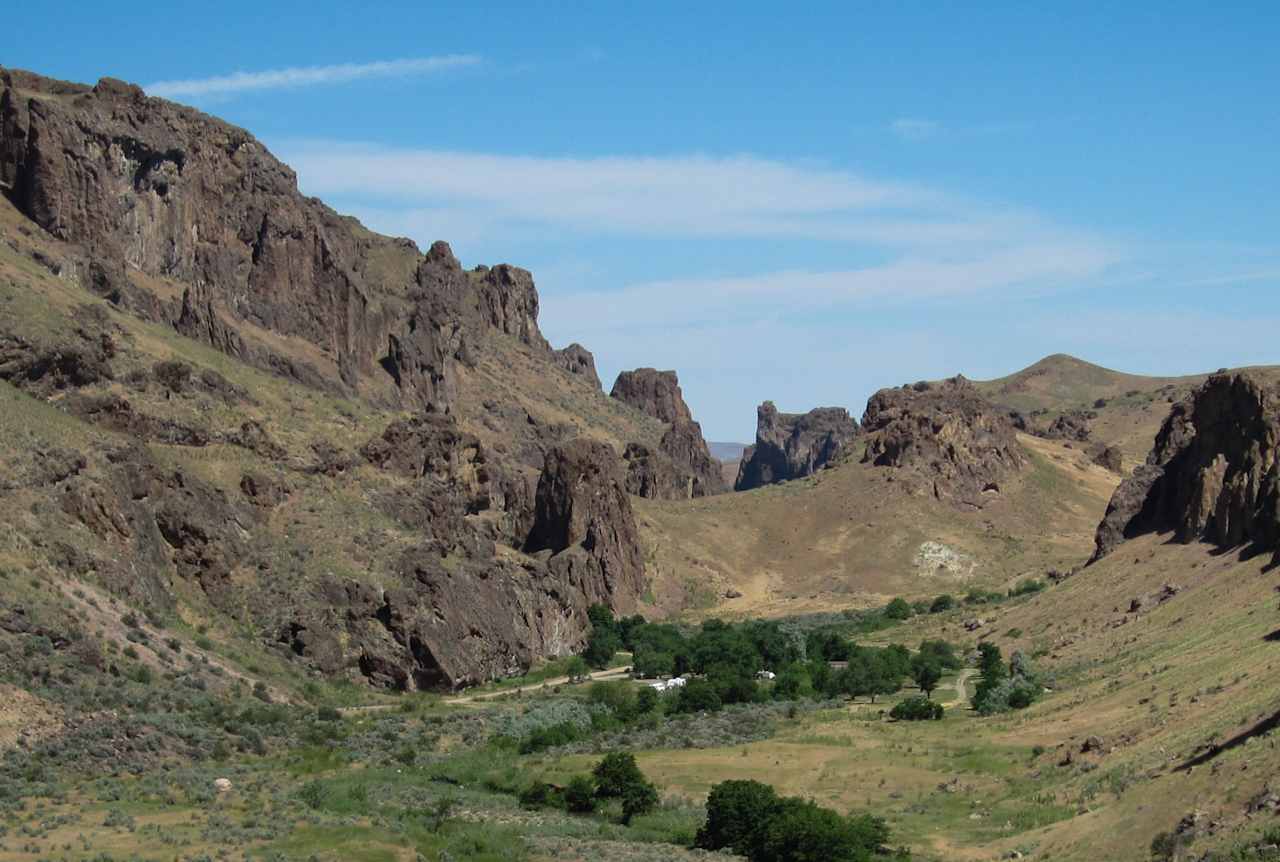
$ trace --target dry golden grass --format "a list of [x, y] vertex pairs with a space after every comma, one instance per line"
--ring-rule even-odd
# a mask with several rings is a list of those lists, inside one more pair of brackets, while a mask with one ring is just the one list
[[[1119, 478], [1084, 460], [1080, 452], [1059, 443], [1023, 436], [1020, 440], [1029, 455], [1029, 467], [1009, 480], [982, 511], [963, 511], [918, 489], [913, 492], [899, 471], [848, 462], [812, 477], [748, 492], [682, 502], [636, 501], [657, 606], [673, 610], [695, 603], [716, 614], [769, 616], [881, 604], [894, 595], [917, 597], [964, 591], [973, 586], [998, 587], [1026, 577], [1043, 577], [1048, 568], [1068, 569], [1086, 559], [1092, 550], [1092, 535]], [[961, 559], [956, 571], [923, 566], [917, 557], [924, 542], [938, 542], [953, 550]], [[740, 598], [724, 599], [729, 589], [742, 593]]]

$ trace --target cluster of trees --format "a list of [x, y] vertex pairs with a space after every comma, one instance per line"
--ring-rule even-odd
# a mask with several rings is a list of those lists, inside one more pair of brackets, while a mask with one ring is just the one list
[[[727, 849], [754, 862], [866, 862], [873, 858], [884, 858], [883, 847], [889, 838], [889, 830], [883, 819], [869, 815], [845, 816], [804, 799], [778, 796], [771, 786], [750, 780], [731, 780], [715, 785], [711, 790], [706, 804], [707, 820], [697, 835], [695, 843], [698, 848], [714, 851]], [[896, 858], [906, 859], [901, 852]]]
[[[952, 645], [944, 641], [925, 641], [915, 654], [899, 643], [882, 648], [857, 646], [835, 628], [812, 630], [803, 639], [772, 621], [751, 621], [732, 625], [713, 618], [688, 635], [676, 625], [649, 623], [638, 616], [616, 620], [605, 606], [591, 607], [592, 631], [585, 656], [598, 666], [607, 665], [619, 647], [631, 650], [636, 675], [651, 678], [689, 674], [693, 676], [666, 705], [667, 712], [713, 712], [728, 704], [809, 698], [868, 697], [872, 700], [899, 691], [910, 678], [929, 698], [945, 671], [961, 668], [962, 662]], [[776, 674], [771, 689], [760, 685], [756, 677], [764, 669]], [[833, 668], [831, 662], [846, 663], [844, 668]], [[893, 602], [883, 613], [893, 612]]]
[[973, 703], [975, 710], [984, 715], [1025, 708], [1039, 699], [1043, 692], [1043, 683], [1039, 675], [1024, 654], [1020, 652], [1013, 653], [1008, 664], [1005, 664], [999, 646], [984, 641], [979, 647], [980, 681], [976, 688]]
[[572, 813], [587, 814], [595, 812], [600, 805], [614, 799], [619, 803], [622, 823], [629, 824], [633, 818], [651, 812], [659, 802], [657, 790], [640, 771], [632, 754], [619, 752], [606, 755], [596, 766], [591, 773], [574, 776], [563, 788], [541, 781], [535, 781], [519, 794], [521, 805], [531, 809], [550, 807], [561, 808]]

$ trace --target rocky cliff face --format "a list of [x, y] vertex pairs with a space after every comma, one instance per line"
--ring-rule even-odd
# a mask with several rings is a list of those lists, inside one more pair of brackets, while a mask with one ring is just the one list
[[601, 385], [592, 353], [580, 344], [574, 343], [554, 352], [556, 362], [569, 373], [581, 376], [590, 381], [598, 389]]
[[744, 451], [734, 489], [744, 491], [770, 484], [810, 475], [835, 460], [848, 444], [859, 432], [858, 424], [845, 409], [832, 407], [816, 408], [804, 414], [784, 414], [778, 412], [772, 401], [766, 401], [758, 408], [756, 443]]
[[[83, 247], [82, 279], [88, 287], [137, 313], [162, 321], [239, 359], [309, 384], [380, 393], [388, 382], [404, 405], [447, 410], [455, 397], [454, 363], [467, 361], [480, 334], [494, 330], [550, 352], [537, 326], [538, 298], [529, 272], [505, 265], [464, 272], [446, 244], [438, 243], [424, 256], [410, 241], [379, 236], [298, 192], [295, 174], [245, 131], [191, 109], [145, 95], [138, 87], [106, 78], [93, 87], [57, 82], [17, 70], [0, 70], [0, 180], [19, 209], [53, 236]], [[300, 340], [318, 349], [309, 361], [281, 354], [263, 331]], [[179, 285], [181, 302], [170, 301], [148, 288], [141, 276]]]
[[610, 396], [666, 423], [670, 424], [680, 421], [692, 421], [692, 415], [683, 398], [676, 371], [659, 371], [652, 368], [640, 368], [636, 370], [620, 372], [611, 391]]
[[524, 548], [530, 553], [549, 552], [548, 569], [555, 576], [564, 578], [587, 599], [587, 604], [603, 602], [621, 611], [630, 611], [644, 588], [644, 568], [638, 532], [616, 454], [606, 444], [580, 437], [549, 451], [537, 488], [534, 521]]
[[719, 463], [711, 456], [699, 424], [693, 420], [691, 412], [683, 397], [676, 372], [643, 368], [620, 373], [610, 395], [669, 425], [655, 453], [650, 447], [637, 444], [628, 447], [628, 488], [637, 495], [656, 499], [685, 499], [723, 493], [728, 490]]
[[1106, 555], [1127, 539], [1147, 532], [1172, 531], [1177, 542], [1206, 541], [1225, 548], [1251, 545], [1260, 550], [1280, 549], [1280, 469], [1277, 448], [1280, 443], [1280, 392], [1245, 374], [1219, 374], [1210, 378], [1188, 398], [1176, 404], [1165, 421], [1145, 462], [1116, 490], [1097, 533], [1094, 561]]
[[1016, 438], [1016, 430], [1008, 414], [989, 402], [962, 376], [937, 384], [918, 384], [879, 391], [869, 401], [863, 419], [863, 432], [868, 436], [864, 463], [911, 469], [927, 480], [935, 497], [968, 506], [982, 507], [988, 493], [998, 493], [1001, 479], [1024, 466], [1027, 460]]
[[[141, 606], [168, 607], [181, 580], [201, 589], [212, 606], [312, 668], [400, 688], [452, 687], [519, 672], [537, 657], [565, 654], [582, 644], [590, 603], [630, 611], [644, 590], [644, 564], [618, 458], [610, 446], [579, 440], [579, 417], [534, 417], [518, 387], [568, 371], [574, 398], [602, 398], [591, 354], [578, 345], [554, 352], [538, 330], [538, 294], [528, 271], [505, 265], [464, 270], [446, 243], [436, 242], [424, 255], [408, 240], [381, 237], [298, 192], [294, 174], [244, 131], [107, 78], [92, 88], [0, 68], [0, 180], [4, 273], [42, 268], [22, 289], [64, 292], [69, 281], [89, 291], [72, 311], [52, 304], [38, 327], [15, 315], [0, 315], [0, 378], [27, 396], [48, 400], [110, 442], [34, 458], [20, 490], [51, 514], [50, 536], [69, 531], [81, 539], [48, 559], [55, 568], [96, 572], [112, 591]], [[157, 324], [287, 380], [281, 392], [235, 362], [218, 366], [228, 376], [255, 381], [246, 389], [207, 365], [209, 353], [152, 325]], [[311, 533], [304, 516], [341, 500], [344, 512]], [[355, 547], [326, 548], [330, 531]], [[484, 374], [501, 376], [500, 385], [476, 389]], [[362, 444], [351, 429], [383, 429]], [[162, 460], [147, 447], [157, 442], [171, 448]]]

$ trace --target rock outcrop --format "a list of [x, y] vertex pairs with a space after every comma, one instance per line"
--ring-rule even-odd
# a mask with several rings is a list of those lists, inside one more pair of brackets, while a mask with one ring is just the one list
[[688, 499], [693, 496], [693, 477], [683, 470], [679, 469], [670, 457], [643, 444], [633, 442], [628, 444], [624, 452], [623, 459], [626, 464], [625, 486], [628, 493], [642, 498], [671, 500]]
[[619, 400], [667, 424], [692, 421], [691, 412], [684, 400], [676, 372], [671, 370], [659, 371], [652, 368], [640, 368], [636, 370], [620, 372], [610, 393], [611, 397]]
[[983, 397], [973, 385], [961, 376], [936, 384], [922, 384], [878, 391], [869, 401], [862, 422], [868, 443], [863, 462], [881, 466], [912, 469], [929, 483], [934, 497], [963, 505], [982, 507], [989, 492], [998, 492], [1001, 480], [1024, 466], [1027, 460], [1016, 438], [1016, 429], [1008, 414]]
[[566, 347], [553, 352], [556, 363], [570, 373], [584, 377], [592, 383], [595, 388], [600, 388], [601, 384], [596, 368], [593, 354], [579, 343], [573, 343]]
[[1206, 541], [1224, 548], [1251, 546], [1259, 550], [1280, 550], [1280, 391], [1247, 374], [1216, 374], [1184, 400], [1176, 404], [1165, 421], [1146, 460], [1117, 488], [1097, 532], [1093, 562], [1106, 555], [1127, 539], [1146, 533], [1171, 531], [1178, 542]]
[[[683, 499], [723, 493], [728, 490], [723, 478], [719, 462], [712, 458], [699, 424], [693, 420], [691, 412], [683, 397], [675, 371], [659, 371], [648, 367], [620, 373], [611, 392], [611, 396], [669, 425], [658, 447], [665, 460], [658, 460], [649, 447], [637, 444], [630, 448], [628, 488], [644, 488], [640, 496], [668, 499]], [[675, 467], [676, 475], [670, 477], [666, 459]]]
[[1033, 431], [1036, 435], [1046, 439], [1084, 442], [1089, 440], [1092, 432], [1092, 420], [1096, 418], [1097, 414], [1091, 411], [1076, 410], [1066, 412], [1056, 417], [1044, 430], [1037, 433]]
[[616, 455], [607, 444], [585, 438], [578, 438], [549, 451], [537, 488], [534, 522], [524, 548], [531, 553], [551, 551], [548, 566], [553, 575], [564, 576], [593, 603], [605, 603], [622, 612], [630, 612], [644, 589], [644, 566], [638, 531]]
[[816, 408], [804, 414], [786, 414], [778, 412], [772, 401], [766, 401], [758, 408], [756, 442], [744, 451], [733, 490], [743, 491], [812, 474], [835, 460], [859, 431], [858, 424], [844, 408], [828, 407]]

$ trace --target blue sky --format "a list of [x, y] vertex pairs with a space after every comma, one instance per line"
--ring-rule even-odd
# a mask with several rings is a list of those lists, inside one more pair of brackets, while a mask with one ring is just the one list
[[974, 378], [1002, 375], [1059, 350], [1133, 372], [1178, 373], [1280, 361], [1280, 299], [1280, 16], [1273, 3], [875, 4], [410, 4], [178, 2], [135, 16], [98, 3], [26, 4], [9, 11], [0, 62], [86, 82], [109, 73], [242, 124], [298, 170], [301, 188], [386, 233], [449, 241], [465, 265], [506, 261], [532, 269], [543, 299], [542, 328], [556, 345], [580, 340], [595, 353], [607, 389], [618, 370], [639, 365], [674, 367], [709, 439], [751, 440], [756, 403], [769, 397], [785, 411], [836, 403], [859, 415], [867, 396], [881, 386], [962, 372]]

